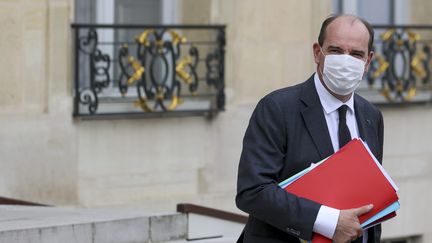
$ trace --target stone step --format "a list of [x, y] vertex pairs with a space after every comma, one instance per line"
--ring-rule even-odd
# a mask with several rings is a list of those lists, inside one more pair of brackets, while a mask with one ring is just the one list
[[180, 240], [164, 242], [165, 243], [183, 243], [187, 242], [202, 243], [235, 243], [237, 240], [237, 238], [231, 237], [221, 237], [223, 238], [209, 239], [195, 240], [191, 241], [185, 240]]
[[172, 242], [178, 241], [182, 242], [186, 239], [187, 233], [187, 216], [179, 213], [151, 213], [134, 210], [102, 209], [88, 209], [18, 206], [0, 206], [0, 243], [76, 243], [121, 243], [144, 242]]

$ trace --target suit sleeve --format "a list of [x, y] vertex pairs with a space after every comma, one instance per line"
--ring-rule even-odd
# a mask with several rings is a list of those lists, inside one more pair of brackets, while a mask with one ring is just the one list
[[278, 180], [287, 178], [278, 178], [284, 166], [289, 166], [289, 161], [285, 161], [287, 131], [283, 113], [278, 104], [268, 97], [265, 97], [259, 102], [253, 113], [244, 137], [243, 144], [243, 148], [240, 160], [238, 174], [236, 203], [238, 208], [263, 221], [283, 231], [306, 240], [310, 240], [312, 236], [312, 231], [314, 223], [321, 205], [307, 199], [298, 197], [285, 191], [278, 186]]

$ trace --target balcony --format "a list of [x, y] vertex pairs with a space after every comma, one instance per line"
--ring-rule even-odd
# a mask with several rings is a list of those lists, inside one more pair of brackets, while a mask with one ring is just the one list
[[432, 102], [431, 61], [432, 33], [432, 26], [420, 25], [373, 25], [375, 32], [375, 41], [374, 50], [375, 54], [370, 66], [364, 82], [357, 92], [373, 103], [380, 105], [400, 105], [424, 103], [428, 103]]
[[74, 107], [73, 116], [82, 119], [95, 119], [176, 116], [190, 116], [195, 115], [213, 117], [225, 108], [224, 79], [225, 30], [225, 25], [110, 25], [72, 24], [74, 39]]

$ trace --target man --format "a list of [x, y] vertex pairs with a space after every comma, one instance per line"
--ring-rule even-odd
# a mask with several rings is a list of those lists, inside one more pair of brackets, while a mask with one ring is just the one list
[[236, 203], [238, 208], [249, 214], [249, 219], [238, 242], [259, 243], [298, 242], [311, 239], [313, 232], [319, 233], [338, 242], [380, 242], [381, 229], [378, 225], [362, 233], [358, 217], [372, 209], [373, 204], [348, 210], [337, 210], [304, 198], [300, 198], [281, 189], [278, 183], [309, 166], [313, 162], [317, 162], [331, 155], [352, 138], [359, 137], [365, 140], [378, 160], [382, 161], [383, 141], [383, 119], [379, 110], [354, 92], [372, 60], [373, 30], [367, 22], [357, 17], [348, 15], [331, 16], [323, 22], [317, 43], [313, 45], [314, 60], [317, 65], [317, 71], [309, 80], [297, 85], [272, 92], [260, 101], [254, 111], [244, 138], [243, 149], [239, 165]]

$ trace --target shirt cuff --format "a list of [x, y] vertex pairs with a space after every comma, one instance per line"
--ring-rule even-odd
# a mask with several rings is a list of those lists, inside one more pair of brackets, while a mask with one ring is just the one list
[[322, 205], [319, 211], [315, 222], [313, 227], [313, 231], [322, 235], [330, 239], [332, 239], [334, 235], [336, 228], [340, 212], [341, 211], [336, 209]]

